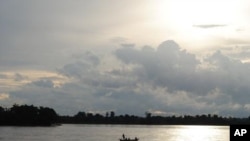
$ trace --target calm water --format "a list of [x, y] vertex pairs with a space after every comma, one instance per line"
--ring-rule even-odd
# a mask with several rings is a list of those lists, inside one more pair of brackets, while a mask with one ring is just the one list
[[136, 136], [141, 139], [138, 141], [229, 141], [229, 127], [225, 126], [171, 126], [167, 125], [161, 126], [134, 125], [76, 125], [66, 124], [61, 126], [55, 127], [0, 127], [0, 141], [117, 141], [121, 137], [122, 133], [132, 138]]

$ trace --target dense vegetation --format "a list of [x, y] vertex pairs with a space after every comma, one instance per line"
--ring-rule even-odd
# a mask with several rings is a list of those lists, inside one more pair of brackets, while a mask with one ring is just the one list
[[39, 108], [32, 105], [18, 105], [14, 104], [11, 108], [4, 108], [0, 107], [0, 125], [6, 125], [25, 126], [49, 126], [53, 125], [58, 122], [58, 116], [54, 110], [50, 108], [44, 107], [39, 107]]
[[154, 116], [153, 117], [151, 113], [145, 113], [145, 117], [140, 117], [132, 115], [123, 115], [115, 116], [115, 114], [112, 110], [112, 112], [108, 113], [104, 116], [100, 114], [95, 114], [82, 112], [78, 112], [76, 115], [72, 116], [60, 116], [60, 121], [63, 123], [67, 123], [88, 124], [136, 124], [157, 125], [220, 125], [241, 124], [250, 124], [250, 118], [239, 118], [225, 117], [221, 117], [217, 115], [200, 115], [192, 116], [188, 115], [182, 116], [170, 116], [166, 117], [160, 116]]
[[18, 105], [14, 104], [11, 108], [6, 108], [0, 107], [0, 125], [5, 126], [46, 126], [57, 125], [60, 123], [83, 124], [130, 124], [163, 125], [219, 125], [242, 124], [250, 124], [250, 118], [241, 118], [223, 117], [216, 115], [200, 115], [192, 116], [188, 115], [180, 116], [169, 116], [165, 117], [161, 116], [154, 116], [150, 113], [145, 112], [145, 117], [141, 117], [133, 115], [127, 115], [129, 114], [115, 116], [115, 112], [112, 111], [105, 114], [106, 115], [80, 112], [73, 116], [61, 116], [56, 113], [52, 108], [44, 107], [36, 107], [32, 105]]

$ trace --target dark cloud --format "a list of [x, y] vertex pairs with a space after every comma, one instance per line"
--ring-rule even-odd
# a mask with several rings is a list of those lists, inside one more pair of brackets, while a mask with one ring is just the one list
[[[196, 58], [194, 54], [187, 53], [185, 50], [180, 50], [179, 46], [172, 41], [166, 41], [159, 46], [157, 50], [147, 49], [150, 52], [145, 52], [145, 49], [138, 50], [134, 48], [130, 48], [124, 47], [116, 51], [116, 56], [122, 61], [127, 64], [134, 64], [139, 66], [134, 71], [139, 74], [135, 76], [140, 77], [136, 80], [143, 80], [139, 83], [149, 83], [155, 87], [166, 87], [169, 93], [175, 93], [181, 91], [187, 92], [191, 99], [191, 92], [195, 99], [200, 96], [205, 97], [214, 90], [219, 89], [219, 93], [223, 94], [225, 99], [223, 101], [228, 103], [232, 102], [233, 103], [248, 104], [248, 101], [243, 99], [248, 96], [247, 90], [248, 92], [250, 90], [247, 86], [250, 80], [247, 76], [250, 66], [247, 64], [243, 64], [240, 60], [236, 60], [232, 59], [227, 56], [223, 55], [220, 51], [216, 52], [210, 56], [205, 59], [206, 63], [211, 66], [205, 69], [201, 69], [197, 66], [202, 65]], [[222, 105], [223, 96], [218, 99], [213, 99], [213, 101], [204, 100], [207, 104], [211, 103], [216, 102], [217, 106]], [[177, 105], [176, 105], [176, 107], [182, 107]], [[226, 95], [229, 98], [225, 98]]]
[[53, 88], [54, 86], [54, 84], [52, 80], [46, 79], [48, 80], [44, 79], [40, 79], [42, 80], [32, 81], [34, 82], [30, 83], [30, 85], [34, 85], [40, 87], [49, 88]]
[[201, 28], [206, 29], [212, 28], [223, 27], [224, 27], [228, 25], [218, 24], [204, 24], [200, 25], [193, 25], [193, 27]]
[[[145, 46], [141, 48], [137, 48], [133, 45], [126, 45], [116, 49], [113, 53], [119, 63], [117, 64], [110, 61], [111, 66], [107, 69], [102, 69], [102, 62], [104, 58], [91, 52], [86, 52], [73, 55], [75, 61], [66, 64], [57, 71], [66, 77], [70, 80], [58, 87], [54, 87], [54, 83], [52, 78], [42, 78], [32, 82], [22, 87], [22, 89], [10, 93], [10, 98], [20, 99], [25, 102], [33, 103], [46, 104], [56, 108], [59, 112], [74, 114], [77, 110], [94, 111], [106, 111], [113, 110], [119, 114], [127, 113], [132, 114], [143, 115], [145, 111], [160, 111], [164, 113], [193, 114], [213, 113], [218, 114], [240, 116], [247, 116], [248, 108], [250, 103], [247, 99], [250, 89], [248, 85], [250, 81], [248, 74], [250, 70], [250, 65], [242, 63], [225, 55], [220, 51], [215, 52], [208, 56], [204, 57], [202, 61], [198, 60], [195, 55], [184, 50], [177, 44], [173, 41], [165, 41], [156, 48]], [[64, 105], [64, 110], [58, 105]]]
[[74, 54], [73, 56], [76, 60], [76, 62], [72, 63], [71, 63], [64, 65], [62, 69], [58, 69], [59, 72], [64, 75], [71, 77], [81, 78], [87, 76], [92, 72], [96, 71], [95, 68], [100, 62], [99, 58], [91, 52], [84, 52], [86, 53], [82, 53]]
[[145, 47], [141, 50], [137, 50], [134, 48], [130, 48], [124, 47], [116, 51], [115, 55], [121, 60], [125, 63], [133, 63], [139, 66], [136, 71], [140, 71], [138, 75], [144, 74], [140, 79], [144, 81], [151, 81], [154, 85], [158, 86], [167, 87], [171, 90], [186, 90], [190, 88], [194, 84], [189, 82], [193, 79], [191, 79], [195, 72], [196, 66], [200, 63], [193, 54], [189, 54], [184, 50], [180, 50], [179, 46], [173, 41], [166, 41], [159, 45], [157, 51], [149, 47]]

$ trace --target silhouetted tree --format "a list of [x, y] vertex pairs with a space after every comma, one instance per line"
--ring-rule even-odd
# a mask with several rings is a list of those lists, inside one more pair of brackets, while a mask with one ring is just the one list
[[109, 114], [110, 113], [106, 112], [106, 116], [104, 117], [108, 118], [109, 116]]
[[154, 116], [148, 112], [145, 113], [145, 117], [140, 117], [133, 115], [128, 115], [128, 114], [116, 116], [114, 110], [109, 113], [107, 112], [105, 117], [101, 114], [97, 113], [95, 114], [91, 113], [79, 112], [73, 116], [58, 116], [54, 109], [46, 107], [36, 107], [32, 105], [19, 105], [15, 104], [10, 108], [6, 108], [0, 107], [0, 125], [7, 125], [30, 126], [46, 126], [55, 124], [59, 121], [62, 123], [70, 123], [93, 124], [155, 124], [159, 125], [161, 124], [176, 125], [180, 124], [185, 125], [195, 125], [199, 124], [216, 125], [242, 124], [250, 124], [250, 117], [244, 118], [237, 118], [231, 117], [227, 118], [216, 115], [205, 114], [192, 116], [188, 115], [180, 116], [169, 116], [165, 117], [161, 116]]
[[115, 112], [113, 111], [110, 112], [110, 117], [113, 118], [115, 117]]
[[78, 123], [83, 123], [86, 119], [86, 113], [84, 112], [78, 112], [74, 117], [74, 121]]
[[149, 112], [145, 112], [145, 115], [147, 119], [151, 118], [152, 114]]
[[44, 126], [51, 125], [57, 122], [57, 118], [58, 116], [54, 110], [50, 108], [46, 108], [42, 107], [39, 108], [32, 105], [20, 105], [14, 104], [10, 109], [6, 109], [6, 110], [0, 108], [0, 125], [11, 125], [30, 126], [42, 125]]

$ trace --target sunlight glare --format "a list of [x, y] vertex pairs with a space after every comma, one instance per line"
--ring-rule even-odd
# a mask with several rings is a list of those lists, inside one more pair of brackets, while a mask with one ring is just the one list
[[192, 27], [194, 25], [226, 25], [231, 23], [237, 15], [235, 14], [237, 14], [235, 6], [237, 5], [236, 3], [224, 0], [212, 0], [208, 1], [200, 0], [190, 0], [186, 1], [180, 0], [174, 0], [166, 1], [162, 0], [160, 1], [158, 0], [155, 9], [155, 14], [154, 12], [155, 19], [162, 23], [158, 23], [161, 24], [166, 24], [171, 23], [178, 28]]
[[234, 33], [237, 24], [242, 23], [242, 19], [244, 19], [244, 15], [240, 14], [243, 12], [242, 7], [242, 3], [237, 3], [237, 1], [217, 0], [203, 1], [205, 0], [187, 0], [189, 1], [181, 0], [155, 0], [155, 7], [154, 12], [152, 16], [156, 26], [164, 28], [169, 28], [175, 31], [175, 38], [188, 42], [189, 41], [195, 42], [197, 46], [200, 43], [201, 46], [208, 43], [214, 42], [213, 39], [219, 37], [226, 37]]
[[189, 141], [211, 141], [211, 138], [209, 138], [214, 136], [212, 135], [216, 135], [216, 131], [213, 126], [188, 126], [183, 130], [182, 130], [180, 134], [181, 134], [190, 138]]

